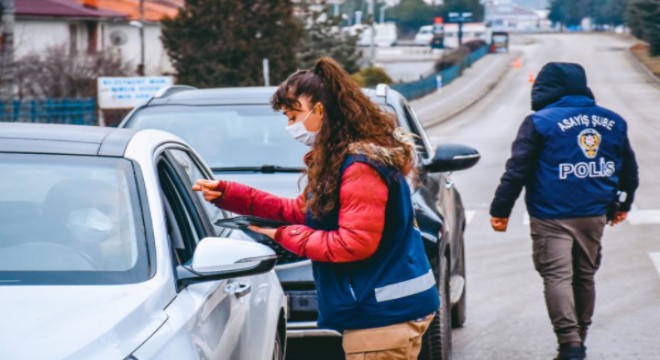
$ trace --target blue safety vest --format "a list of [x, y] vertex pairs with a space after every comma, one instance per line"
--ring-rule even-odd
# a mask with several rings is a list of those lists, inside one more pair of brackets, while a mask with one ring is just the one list
[[[434, 276], [427, 258], [419, 230], [416, 228], [410, 190], [404, 176], [396, 169], [385, 166], [361, 155], [348, 155], [342, 166], [338, 181], [348, 166], [355, 162], [364, 162], [376, 169], [388, 187], [388, 201], [386, 207], [385, 225], [382, 238], [374, 255], [364, 260], [348, 263], [313, 262], [313, 269], [318, 295], [319, 312], [318, 323], [319, 327], [342, 331], [348, 329], [364, 329], [386, 326], [421, 318], [437, 310], [439, 306], [439, 297]], [[307, 224], [314, 229], [330, 231], [338, 229], [338, 209], [315, 220], [311, 214], [307, 212]]]
[[617, 192], [622, 165], [623, 154], [627, 139], [627, 124], [618, 114], [598, 106], [592, 98], [580, 95], [568, 95], [531, 115], [534, 125], [544, 142], [535, 172], [526, 186], [526, 201], [529, 215], [539, 218], [568, 218], [605, 215]]

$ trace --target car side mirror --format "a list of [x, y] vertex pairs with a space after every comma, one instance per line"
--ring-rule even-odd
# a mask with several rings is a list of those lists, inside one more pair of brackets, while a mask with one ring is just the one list
[[470, 146], [459, 144], [441, 144], [436, 147], [435, 154], [431, 161], [423, 166], [428, 172], [444, 172], [457, 171], [467, 169], [475, 165], [479, 161], [480, 155], [478, 151]]
[[185, 284], [239, 277], [264, 273], [273, 269], [277, 260], [277, 256], [273, 250], [268, 247], [258, 243], [250, 241], [226, 238], [207, 237], [201, 240], [198, 244], [193, 255], [191, 264], [179, 267], [178, 272], [179, 281]]

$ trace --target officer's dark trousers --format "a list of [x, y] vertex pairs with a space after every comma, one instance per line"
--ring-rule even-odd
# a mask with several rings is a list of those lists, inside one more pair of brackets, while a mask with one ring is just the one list
[[595, 300], [595, 291], [594, 276], [600, 264], [601, 250], [601, 241], [606, 221], [605, 216], [552, 220], [531, 218], [531, 234], [533, 241], [533, 257], [535, 268], [543, 278], [546, 306], [559, 343], [584, 341], [594, 312]]

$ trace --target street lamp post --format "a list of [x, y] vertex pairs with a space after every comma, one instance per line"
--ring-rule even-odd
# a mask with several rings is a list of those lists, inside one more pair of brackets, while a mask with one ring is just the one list
[[374, 9], [374, 0], [368, 0], [368, 13], [371, 19], [370, 32], [370, 53], [369, 58], [370, 66], [374, 66], [375, 58], [375, 32]]
[[137, 72], [139, 76], [145, 76], [145, 52], [144, 29], [144, 0], [139, 0], [139, 21], [134, 20], [129, 22], [129, 25], [138, 28], [139, 32], [140, 42], [140, 62], [137, 68]]

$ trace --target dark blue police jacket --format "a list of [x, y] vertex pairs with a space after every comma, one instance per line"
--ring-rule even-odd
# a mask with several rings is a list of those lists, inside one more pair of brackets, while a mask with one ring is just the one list
[[580, 65], [564, 63], [549, 63], [541, 70], [532, 90], [532, 108], [537, 111], [527, 117], [521, 126], [512, 148], [512, 156], [507, 162], [506, 169], [491, 205], [491, 215], [495, 217], [509, 217], [513, 205], [523, 186], [526, 190], [526, 204], [530, 216], [545, 219], [557, 219], [605, 215], [618, 190], [626, 191], [628, 197], [621, 207], [621, 211], [629, 211], [638, 185], [637, 163], [627, 136], [627, 125], [624, 119], [612, 111], [596, 105], [592, 92], [587, 86], [585, 73]]
[[[350, 263], [313, 262], [313, 270], [318, 294], [319, 314], [318, 323], [319, 327], [342, 331], [348, 329], [364, 329], [386, 326], [413, 320], [423, 317], [436, 311], [439, 306], [439, 297], [434, 276], [427, 258], [419, 230], [416, 228], [410, 190], [405, 178], [398, 170], [375, 162], [362, 155], [348, 155], [343, 164], [339, 176], [339, 182], [346, 168], [354, 162], [366, 163], [375, 168], [388, 186], [388, 198], [383, 236], [374, 255], [367, 259]], [[338, 209], [316, 220], [308, 211], [307, 223], [311, 228], [329, 231], [338, 229]]]

